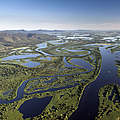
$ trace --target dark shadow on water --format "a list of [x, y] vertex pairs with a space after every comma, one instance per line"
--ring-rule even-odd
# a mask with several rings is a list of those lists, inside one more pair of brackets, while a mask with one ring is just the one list
[[34, 98], [26, 101], [22, 104], [18, 110], [19, 110], [19, 112], [23, 114], [23, 119], [30, 118], [34, 117], [42, 113], [42, 112], [49, 103], [51, 101], [52, 97], [53, 96], [48, 96], [50, 97], [38, 98]]

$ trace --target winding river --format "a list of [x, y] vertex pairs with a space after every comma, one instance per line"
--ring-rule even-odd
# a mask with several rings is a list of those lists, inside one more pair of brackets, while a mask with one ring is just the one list
[[[82, 64], [82, 67], [75, 66], [74, 63], [74, 59], [73, 61], [73, 65], [72, 65], [66, 60], [66, 56], [65, 58], [64, 56], [63, 61], [65, 65], [65, 67], [78, 68], [82, 69], [83, 68], [87, 70], [87, 71], [75, 73], [69, 74], [57, 75], [45, 76], [41, 76], [38, 78], [34, 78], [26, 80], [21, 84], [17, 90], [17, 94], [16, 98], [15, 98], [11, 100], [6, 100], [0, 99], [0, 104], [4, 104], [13, 103], [13, 102], [21, 99], [25, 96], [23, 95], [29, 95], [38, 93], [42, 93], [47, 92], [61, 90], [67, 88], [75, 87], [76, 86], [80, 84], [75, 82], [74, 83], [73, 85], [61, 86], [57, 85], [59, 86], [52, 86], [46, 90], [45, 91], [43, 87], [43, 90], [39, 90], [40, 88], [38, 90], [40, 91], [37, 91], [29, 93], [25, 93], [24, 90], [26, 86], [28, 83], [28, 82], [41, 79], [47, 78], [51, 78], [51, 80], [45, 81], [43, 82], [45, 83], [49, 83], [54, 82], [54, 78], [61, 77], [76, 75], [89, 73], [91, 71], [95, 68], [94, 67], [85, 61], [81, 59], [79, 59], [79, 63], [81, 60]], [[64, 80], [66, 81], [70, 81], [72, 79], [66, 79], [68, 80]], [[46, 44], [42, 44], [45, 45], [46, 48]], [[13, 58], [11, 57], [10, 57], [11, 59]], [[87, 63], [88, 67], [86, 65]], [[18, 56], [20, 56], [19, 54]], [[7, 60], [9, 60], [8, 58]], [[16, 56], [17, 58], [17, 55]], [[78, 61], [78, 58], [77, 59]], [[71, 62], [72, 64], [72, 61]]]
[[38, 79], [38, 80], [42, 78], [44, 79], [45, 78], [52, 78], [50, 82], [50, 80], [48, 81], [43, 81], [45, 82], [49, 82], [47, 83], [53, 82], [53, 78], [60, 77], [70, 76], [80, 74], [84, 74], [88, 72], [91, 72], [89, 71], [84, 71], [86, 72], [82, 72], [70, 74], [59, 75], [45, 76], [41, 76], [38, 78], [34, 78], [26, 80], [21, 84], [17, 91], [17, 95], [16, 98], [15, 98], [11, 100], [6, 100], [0, 99], [0, 104], [4, 104], [13, 103], [13, 102], [21, 99], [25, 96], [23, 95], [29, 95], [37, 93], [41, 93], [53, 91], [59, 90], [67, 88], [75, 87], [76, 86], [80, 84], [78, 83], [74, 83], [74, 85], [69, 85], [61, 87], [54, 88], [50, 88], [46, 90], [41, 90], [36, 92], [26, 93], [25, 94], [24, 90], [26, 86], [29, 81], [33, 81]]
[[109, 49], [105, 49], [110, 46], [106, 45], [103, 45], [105, 46], [99, 48], [100, 50], [100, 51], [102, 58], [101, 72], [100, 73], [96, 80], [87, 86], [85, 89], [81, 99], [80, 100], [78, 108], [71, 116], [69, 119], [72, 120], [94, 120], [96, 115], [97, 115], [98, 109], [99, 100], [98, 93], [100, 88], [107, 84], [113, 83], [116, 84], [120, 84], [120, 78], [117, 77], [117, 68], [115, 64], [115, 59], [116, 53], [111, 53], [111, 50]]
[[[111, 52], [110, 48], [106, 49], [110, 45], [104, 45], [100, 47], [99, 47], [102, 58], [101, 71], [99, 75], [96, 80], [88, 85], [85, 89], [79, 103], [78, 109], [73, 113], [69, 119], [72, 120], [94, 120], [95, 117], [98, 111], [98, 102], [99, 104], [98, 97], [98, 93], [100, 88], [107, 84], [113, 83], [118, 84], [120, 84], [120, 80], [117, 76], [117, 68], [115, 64], [116, 54], [117, 53], [111, 53]], [[60, 86], [54, 87], [56, 86], [51, 87], [46, 90], [43, 89], [38, 91], [33, 92], [29, 93], [25, 93], [25, 91], [24, 90], [29, 81], [40, 80], [38, 79], [47, 78], [51, 78], [51, 80], [47, 81], [43, 81], [46, 83], [54, 82], [54, 79], [55, 81], [57, 77], [62, 77], [75, 75], [80, 74], [85, 74], [88, 72], [92, 71], [94, 68], [93, 66], [82, 59], [78, 58], [74, 58], [70, 61], [70, 63], [66, 60], [66, 57], [63, 57], [63, 62], [64, 60], [65, 67], [78, 68], [84, 68], [88, 70], [84, 72], [75, 73], [71, 74], [57, 75], [45, 76], [41, 76], [38, 78], [34, 78], [26, 80], [21, 84], [17, 90], [17, 97], [11, 100], [6, 100], [0, 99], [0, 104], [5, 104], [12, 103], [15, 101], [22, 99], [24, 96], [25, 95], [29, 95], [38, 93], [42, 93], [50, 91], [54, 91], [63, 89], [68, 88], [74, 87], [80, 84], [75, 82], [74, 83], [73, 85]], [[39, 44], [38, 47], [41, 47], [39, 48], [38, 48], [35, 50], [41, 52], [46, 56], [52, 56], [54, 55], [50, 55], [42, 51], [41, 49], [42, 48], [46, 48], [47, 46], [47, 44], [43, 43], [44, 44]], [[90, 51], [88, 51], [88, 56], [90, 53]], [[8, 59], [9, 59], [9, 57], [5, 58]], [[21, 57], [20, 54], [19, 57]], [[23, 58], [25, 57], [23, 56], [22, 56]], [[71, 62], [73, 64], [70, 64]], [[80, 57], [79, 54], [78, 56]], [[74, 56], [76, 57], [76, 55]], [[72, 57], [74, 57], [73, 55]], [[37, 55], [38, 57], [38, 54]]]

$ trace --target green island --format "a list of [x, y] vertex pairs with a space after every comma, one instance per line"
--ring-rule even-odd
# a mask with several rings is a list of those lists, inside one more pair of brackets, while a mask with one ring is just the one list
[[96, 120], [119, 120], [120, 116], [120, 87], [117, 85], [110, 84], [112, 85], [107, 85], [101, 88], [99, 92], [99, 109], [98, 114], [96, 118]]
[[[18, 89], [26, 80], [30, 80], [26, 84], [24, 88], [25, 94], [20, 99], [16, 100], [11, 103], [3, 104], [0, 105], [0, 119], [7, 120], [23, 120], [23, 115], [18, 110], [23, 103], [27, 100], [37, 97], [38, 98], [42, 98], [48, 96], [52, 96], [52, 99], [40, 115], [30, 118], [26, 118], [26, 120], [31, 119], [35, 120], [40, 119], [46, 120], [68, 119], [73, 112], [77, 109], [79, 102], [84, 90], [87, 85], [95, 80], [99, 74], [101, 65], [101, 56], [98, 47], [86, 47], [80, 42], [75, 41], [70, 42], [64, 43], [63, 45], [59, 44], [54, 44], [47, 42], [47, 47], [41, 49], [37, 48], [36, 44], [28, 44], [27, 47], [21, 46], [17, 47], [13, 45], [7, 49], [3, 51], [1, 49], [0, 64], [0, 97], [3, 101], [5, 100], [10, 101], [14, 99], [18, 96]], [[89, 70], [81, 65], [75, 65], [71, 61], [74, 59], [78, 60], [81, 59], [86, 62], [90, 66]], [[41, 63], [34, 67], [28, 67], [24, 65], [29, 61]], [[48, 54], [53, 55], [48, 57], [49, 56], [44, 55], [40, 50]], [[31, 58], [31, 56], [19, 58], [22, 55], [28, 55], [33, 55]], [[43, 88], [44, 92], [39, 93], [39, 88]], [[66, 64], [70, 64], [67, 67]], [[51, 90], [55, 88], [57, 90]], [[17, 57], [16, 59], [11, 59]], [[43, 78], [40, 76], [44, 76]], [[52, 81], [52, 79], [56, 79]], [[36, 55], [36, 57], [33, 56]], [[72, 43], [72, 48], [71, 46]], [[74, 51], [71, 50], [76, 50]]]
[[[0, 120], [63, 120], [68, 120], [79, 108], [80, 101], [85, 94], [84, 92], [92, 83], [94, 87], [94, 82], [103, 82], [105, 78], [101, 79], [101, 73], [105, 68], [103, 67], [105, 60], [115, 54], [115, 68], [117, 72], [117, 76], [120, 77], [120, 62], [118, 53], [120, 49], [119, 45], [114, 44], [114, 42], [107, 42], [102, 40], [96, 43], [96, 37], [93, 37], [93, 41], [88, 40], [84, 40], [60, 39], [54, 35], [36, 34], [28, 33], [30, 34], [15, 33], [17, 34], [6, 34], [0, 33], [1, 37], [3, 37], [4, 41], [1, 41], [0, 46]], [[108, 84], [99, 89], [99, 93], [97, 93], [99, 98], [98, 104], [98, 112], [95, 119], [98, 120], [119, 120], [120, 116], [119, 115], [119, 102], [119, 93], [120, 89], [118, 83], [114, 84]], [[20, 112], [22, 106], [24, 109], [24, 104], [35, 98], [39, 98], [41, 100], [51, 96], [51, 100], [47, 104], [44, 109], [40, 108], [36, 114], [32, 114], [26, 115], [30, 110], [28, 106], [27, 110]], [[103, 78], [106, 73], [102, 72]], [[111, 65], [114, 63], [111, 61]], [[108, 69], [108, 75], [110, 72]], [[108, 52], [110, 54], [105, 54]]]

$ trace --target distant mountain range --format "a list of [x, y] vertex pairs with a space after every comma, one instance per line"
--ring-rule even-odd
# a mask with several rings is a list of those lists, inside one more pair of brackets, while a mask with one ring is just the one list
[[39, 29], [41, 30], [8, 30], [0, 31], [1, 34], [1, 32], [4, 33], [9, 33], [13, 34], [18, 33], [30, 33], [43, 34], [55, 33], [59, 33], [70, 32], [90, 32], [94, 30], [45, 30]]
[[80, 34], [85, 33], [89, 33], [104, 32], [119, 32], [120, 34], [120, 31], [118, 30], [111, 30], [107, 31], [103, 30], [104, 31], [100, 30], [45, 30], [41, 29], [39, 30], [8, 30], [0, 31], [0, 33], [6, 33], [11, 34], [22, 33], [26, 34], [30, 33], [35, 34], [43, 34], [54, 35], [58, 35], [68, 33], [82, 33]]
[[29, 44], [35, 44], [46, 41], [52, 40], [56, 40], [57, 38], [57, 37], [53, 35], [49, 35], [41, 32], [42, 33], [37, 34], [37, 32], [33, 32], [22, 30], [8, 30], [4, 31], [0, 31], [0, 46], [8, 46], [6, 47], [11, 46], [17, 47], [18, 46], [25, 46]]
[[[81, 35], [87, 33], [92, 33], [94, 34], [91, 35], [96, 35], [93, 33], [97, 33], [102, 32], [104, 33], [105, 32], [105, 34], [102, 35], [105, 35], [107, 33], [110, 33], [106, 35], [108, 35], [112, 33], [112, 34], [116, 34], [119, 35], [120, 33], [120, 31], [103, 31], [89, 30], [28, 30], [30, 31], [26, 30], [3, 30], [5, 31], [0, 31], [0, 47], [7, 47], [12, 46], [16, 47], [19, 46], [23, 46], [35, 44], [42, 42], [52, 40], [56, 40], [57, 38], [58, 40], [57, 35], [73, 35], [75, 34], [73, 33], [78, 33], [78, 34], [80, 33]], [[73, 34], [71, 34], [72, 32]]]

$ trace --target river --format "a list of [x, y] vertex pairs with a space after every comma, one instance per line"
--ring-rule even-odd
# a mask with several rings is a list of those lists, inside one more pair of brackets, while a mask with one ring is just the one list
[[[101, 70], [99, 75], [96, 80], [88, 85], [85, 89], [79, 103], [78, 109], [73, 113], [69, 119], [72, 120], [93, 120], [97, 114], [98, 110], [99, 100], [98, 93], [100, 88], [107, 84], [113, 83], [118, 84], [120, 83], [119, 80], [119, 78], [117, 76], [117, 68], [115, 64], [116, 54], [111, 52], [110, 48], [106, 49], [110, 45], [104, 45], [99, 47], [102, 58]], [[66, 59], [66, 57], [63, 57], [63, 62], [64, 60], [65, 67], [78, 68], [84, 68], [88, 70], [88, 71], [76, 73], [70, 74], [59, 75], [45, 76], [41, 76], [38, 78], [29, 79], [24, 81], [19, 87], [17, 91], [17, 97], [11, 100], [4, 100], [0, 99], [0, 104], [5, 104], [12, 103], [15, 101], [22, 99], [24, 95], [29, 95], [39, 93], [41, 93], [59, 90], [67, 88], [75, 87], [76, 86], [80, 84], [78, 83], [74, 83], [73, 85], [61, 86], [62, 87], [58, 86], [57, 88], [52, 88], [52, 87], [46, 90], [42, 90], [34, 92], [29, 93], [25, 93], [24, 90], [28, 82], [43, 78], [47, 78], [49, 77], [52, 79], [48, 81], [43, 81], [46, 82], [54, 82], [54, 79], [55, 81], [57, 77], [61, 77], [70, 76], [78, 74], [84, 74], [93, 70], [93, 67], [88, 63], [81, 59], [75, 58], [74, 58], [69, 62], [73, 63], [71, 65]], [[41, 44], [43, 45], [39, 45], [40, 48], [36, 50], [42, 51], [40, 47], [44, 48], [48, 45], [44, 44]], [[90, 54], [90, 50], [88, 53]], [[52, 55], [48, 55], [49, 57]], [[78, 67], [79, 66], [81, 67]]]
[[119, 84], [120, 78], [117, 77], [117, 68], [115, 64], [115, 53], [111, 53], [111, 50], [109, 49], [105, 49], [109, 46], [108, 45], [104, 45], [104, 46], [99, 48], [100, 50], [100, 51], [102, 58], [101, 71], [99, 75], [95, 81], [91, 83], [86, 87], [84, 91], [81, 99], [80, 100], [78, 108], [71, 116], [69, 119], [72, 120], [94, 120], [96, 115], [97, 115], [99, 102], [99, 96], [98, 98], [99, 89], [105, 85], [108, 84], [112, 83], [117, 84]]

